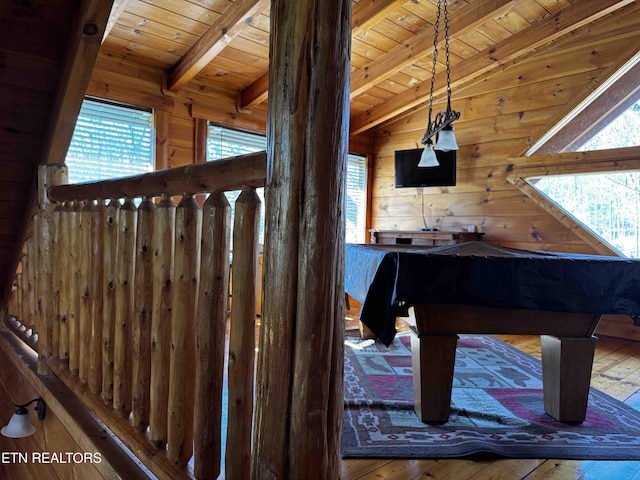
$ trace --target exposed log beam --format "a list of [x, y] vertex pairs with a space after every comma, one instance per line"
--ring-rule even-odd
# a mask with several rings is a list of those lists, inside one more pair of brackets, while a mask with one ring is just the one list
[[229, 5], [221, 15], [171, 69], [168, 80], [168, 91], [177, 91], [192, 79], [227, 46], [229, 42], [250, 25], [253, 17], [261, 12], [269, 6], [269, 0], [239, 0]]
[[[501, 67], [506, 63], [582, 27], [631, 3], [631, 0], [584, 0], [542, 20], [478, 54], [458, 63], [451, 71], [451, 83], [453, 88], [467, 85], [475, 78]], [[351, 135], [358, 134], [370, 129], [424, 102], [429, 94], [430, 81], [425, 81], [358, 116], [351, 119]], [[434, 95], [442, 94], [446, 89], [446, 76], [444, 71], [436, 75]]]
[[[387, 16], [392, 12], [399, 9], [408, 0], [362, 0], [353, 7], [352, 18], [352, 36], [367, 30]], [[246, 109], [264, 102], [268, 97], [269, 75], [267, 71], [266, 73], [240, 92], [238, 99], [238, 110]]]
[[102, 37], [102, 43], [105, 40], [121, 15], [124, 11], [129, 1], [130, 0], [114, 0], [113, 5], [104, 33]]
[[[588, 139], [596, 135], [609, 124], [611, 120], [616, 118], [640, 99], [640, 86], [637, 81], [640, 76], [640, 63], [637, 63], [604, 92], [599, 95], [595, 100], [544, 143], [541, 147], [535, 150], [535, 155], [563, 151], [574, 151]], [[621, 65], [615, 64], [617, 70]], [[634, 47], [633, 54], [638, 50]]]
[[[364, 68], [353, 73], [351, 77], [351, 99], [357, 96], [411, 64], [420, 58], [432, 54], [434, 50], [433, 41], [434, 34], [432, 24], [427, 24], [421, 31], [406, 42], [400, 44], [392, 49], [379, 59]], [[521, 0], [475, 0], [456, 11], [455, 15], [452, 15], [449, 25], [449, 34], [451, 38], [465, 34], [478, 25], [504, 13], [515, 4], [523, 2]], [[439, 47], [444, 47], [444, 37], [439, 43]]]

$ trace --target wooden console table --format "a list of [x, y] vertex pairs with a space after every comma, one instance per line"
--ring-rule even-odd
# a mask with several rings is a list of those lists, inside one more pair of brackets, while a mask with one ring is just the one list
[[463, 232], [441, 231], [437, 230], [433, 231], [391, 230], [371, 230], [371, 243], [384, 244], [434, 245], [433, 246], [451, 245], [471, 241], [481, 241], [484, 233], [476, 232]]

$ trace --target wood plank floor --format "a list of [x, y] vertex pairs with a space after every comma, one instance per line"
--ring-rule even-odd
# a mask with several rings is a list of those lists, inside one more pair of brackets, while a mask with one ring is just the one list
[[[515, 480], [519, 479], [534, 480], [542, 479], [565, 480], [626, 480], [631, 479], [640, 480], [640, 461], [585, 461], [546, 459], [515, 460], [511, 459], [476, 459], [472, 460], [462, 459], [351, 459], [342, 461], [342, 480], [371, 480], [375, 479], [398, 480], [428, 479], [433, 480], [485, 480], [490, 479]], [[640, 342], [604, 337], [599, 337], [596, 348], [591, 385], [615, 398], [637, 407], [640, 405]], [[502, 335], [497, 337], [534, 357], [540, 358], [540, 342], [538, 336], [520, 336]]]

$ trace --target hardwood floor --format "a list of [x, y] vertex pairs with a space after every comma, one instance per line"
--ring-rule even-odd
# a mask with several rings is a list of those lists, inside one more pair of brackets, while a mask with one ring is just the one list
[[[640, 461], [585, 461], [545, 459], [516, 460], [512, 459], [459, 459], [351, 459], [342, 461], [342, 480], [371, 480], [375, 479], [396, 480], [430, 479], [445, 480], [482, 480], [491, 479], [514, 480], [518, 479], [535, 480], [542, 479], [565, 480], [627, 480], [631, 479], [640, 480]], [[597, 344], [593, 368], [591, 385], [613, 397], [640, 408], [640, 342], [604, 337], [599, 337]], [[540, 342], [538, 336], [521, 336], [503, 335], [497, 337], [504, 341], [535, 357], [540, 358]], [[354, 328], [348, 323], [346, 328]]]

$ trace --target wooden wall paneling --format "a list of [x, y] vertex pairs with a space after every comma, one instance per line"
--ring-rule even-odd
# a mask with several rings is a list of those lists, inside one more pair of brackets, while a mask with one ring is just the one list
[[[426, 216], [428, 225], [443, 230], [464, 230], [471, 225], [476, 225], [480, 231], [485, 233], [484, 240], [492, 242], [531, 243], [554, 244], [558, 246], [552, 250], [562, 251], [562, 245], [569, 244], [572, 249], [577, 244], [584, 245], [584, 241], [569, 230], [562, 227], [559, 221], [544, 212], [537, 215], [505, 216], [501, 215], [480, 216], [438, 217]], [[383, 230], [417, 230], [424, 227], [422, 217], [376, 216], [375, 214], [372, 218], [372, 228]]]
[[[438, 217], [463, 215], [474, 216], [498, 214], [505, 215], [522, 215], [540, 213], [536, 204], [516, 189], [509, 191], [501, 191], [477, 193], [441, 194], [425, 194], [425, 211], [430, 212], [432, 216]], [[378, 197], [373, 199], [374, 212], [381, 211], [391, 216], [420, 216], [422, 207], [421, 197], [417, 195], [413, 197], [406, 196]]]

